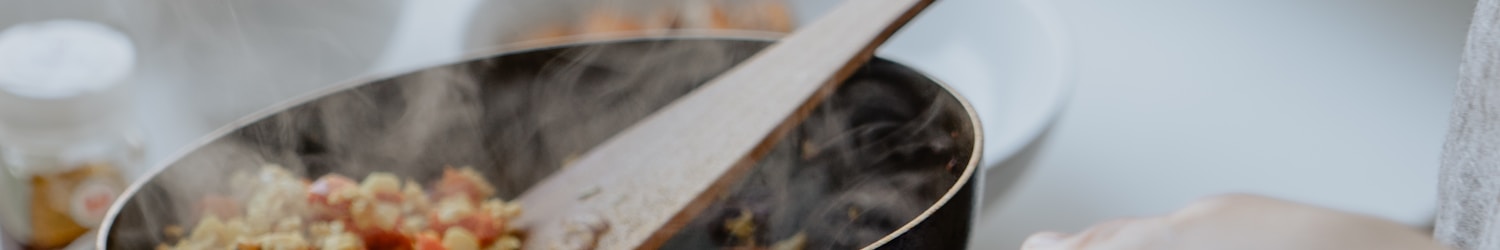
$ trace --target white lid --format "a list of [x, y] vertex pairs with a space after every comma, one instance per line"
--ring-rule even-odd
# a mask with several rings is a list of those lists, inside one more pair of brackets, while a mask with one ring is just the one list
[[109, 151], [109, 147], [93, 142], [106, 139], [132, 128], [130, 94], [123, 85], [133, 72], [136, 61], [135, 47], [126, 35], [108, 26], [96, 22], [62, 19], [17, 24], [0, 31], [0, 153], [6, 161], [19, 161], [17, 154], [32, 155], [53, 155], [64, 159], [83, 158]]
[[136, 55], [131, 40], [123, 34], [103, 24], [77, 20], [54, 20], [19, 24], [0, 32], [0, 90], [22, 97], [45, 99], [65, 98], [109, 88], [127, 77], [133, 69]]

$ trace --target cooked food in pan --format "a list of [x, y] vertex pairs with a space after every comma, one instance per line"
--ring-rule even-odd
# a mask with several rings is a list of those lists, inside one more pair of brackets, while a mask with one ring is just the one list
[[[186, 154], [131, 188], [113, 214], [99, 243], [103, 249], [148, 249], [161, 245], [173, 249], [350, 249], [504, 249], [519, 245], [551, 250], [554, 244], [519, 226], [519, 205], [499, 200], [513, 198], [568, 164], [567, 159], [583, 153], [678, 98], [771, 42], [714, 38], [645, 38], [637, 40], [614, 40], [506, 53], [372, 82], [357, 82], [323, 96], [304, 100], [236, 128]], [[967, 106], [940, 85], [908, 67], [876, 59], [856, 73], [738, 181], [662, 245], [661, 249], [856, 249], [874, 246], [893, 249], [963, 249], [967, 238], [974, 198], [970, 178], [979, 149], [976, 124]], [[605, 235], [622, 218], [599, 218]], [[451, 163], [472, 164], [473, 169], [440, 167]], [[262, 168], [267, 162], [285, 166]], [[600, 233], [597, 226], [582, 232]]]
[[495, 188], [471, 168], [446, 168], [440, 179], [425, 186], [413, 180], [402, 180], [394, 174], [378, 172], [369, 174], [360, 181], [336, 174], [328, 174], [311, 181], [301, 178], [278, 166], [264, 166], [258, 172], [240, 174], [231, 178], [234, 191], [230, 194], [208, 196], [199, 201], [200, 218], [185, 236], [183, 227], [169, 227], [165, 232], [169, 238], [180, 238], [174, 245], [161, 245], [157, 249], [409, 249], [426, 250], [519, 249], [521, 242], [508, 222], [522, 212], [519, 204], [509, 203], [493, 197]]

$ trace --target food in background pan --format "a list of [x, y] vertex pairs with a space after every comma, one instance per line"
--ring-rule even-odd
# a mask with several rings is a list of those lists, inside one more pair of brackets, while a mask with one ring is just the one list
[[[792, 32], [795, 21], [786, 2], [782, 0], [734, 1], [714, 0], [689, 0], [682, 3], [650, 11], [635, 11], [606, 7], [601, 7], [587, 11], [580, 20], [570, 25], [566, 24], [539, 25], [530, 27], [519, 36], [519, 40], [547, 39], [580, 34], [622, 32], [650, 30], [695, 29], [743, 30], [782, 32]], [[600, 6], [613, 6], [602, 3]]]

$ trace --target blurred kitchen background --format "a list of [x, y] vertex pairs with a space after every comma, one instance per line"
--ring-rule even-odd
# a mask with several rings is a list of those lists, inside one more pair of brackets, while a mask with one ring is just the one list
[[[1434, 208], [1437, 167], [1461, 50], [1474, 2], [1465, 0], [1277, 0], [1262, 1], [941, 0], [882, 48], [880, 54], [912, 65], [955, 87], [975, 104], [986, 127], [984, 200], [971, 242], [974, 249], [1013, 249], [1030, 233], [1042, 230], [1073, 231], [1109, 218], [1164, 214], [1205, 195], [1235, 192], [1257, 193], [1378, 216], [1418, 227], [1428, 224]], [[122, 169], [127, 179], [139, 176], [210, 131], [267, 106], [359, 75], [390, 74], [456, 59], [469, 51], [559, 34], [552, 27], [590, 15], [600, 4], [581, 1], [491, 1], [467, 0], [376, 1], [0, 0], [0, 27], [61, 18], [86, 19], [117, 27], [133, 40], [139, 55], [129, 86], [144, 149], [140, 164]], [[805, 23], [837, 0], [789, 0], [790, 16]], [[640, 0], [618, 8], [680, 3], [673, 0]], [[777, 32], [774, 23], [749, 28]]]

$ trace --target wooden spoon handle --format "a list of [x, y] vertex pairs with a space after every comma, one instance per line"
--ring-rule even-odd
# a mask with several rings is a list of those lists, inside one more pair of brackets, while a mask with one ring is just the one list
[[802, 28], [722, 75], [601, 144], [576, 161], [523, 194], [520, 199], [526, 210], [517, 224], [532, 232], [525, 245], [530, 249], [547, 248], [568, 225], [559, 220], [586, 217], [602, 219], [608, 229], [596, 240], [599, 249], [650, 249], [658, 247], [722, 194], [728, 186], [738, 179], [785, 134], [803, 120], [819, 102], [873, 55], [873, 50], [933, 0], [848, 0], [820, 19]]

